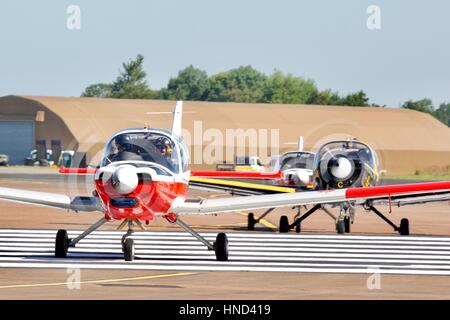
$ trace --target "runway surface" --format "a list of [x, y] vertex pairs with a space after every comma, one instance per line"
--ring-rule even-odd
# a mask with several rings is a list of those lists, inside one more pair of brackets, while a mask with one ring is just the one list
[[[76, 248], [70, 248], [68, 257], [64, 259], [53, 258], [55, 230], [21, 229], [0, 229], [0, 268], [75, 268], [98, 269], [149, 270], [209, 271], [300, 272], [331, 273], [367, 273], [433, 275], [450, 275], [450, 237], [425, 237], [326, 235], [272, 234], [254, 233], [228, 233], [230, 257], [228, 262], [216, 262], [214, 252], [208, 250], [187, 232], [137, 232], [132, 236], [135, 240], [136, 261], [130, 262], [123, 261], [120, 240], [124, 232], [116, 231], [97, 231], [79, 243]], [[217, 233], [201, 233], [210, 241], [214, 241]], [[81, 231], [69, 231], [69, 238], [78, 235]]]

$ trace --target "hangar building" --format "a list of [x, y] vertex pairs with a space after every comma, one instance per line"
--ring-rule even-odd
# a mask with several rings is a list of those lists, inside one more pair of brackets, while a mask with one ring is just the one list
[[[183, 127], [194, 136], [190, 140], [191, 156], [199, 147], [202, 151], [209, 139], [213, 138], [205, 132], [221, 133], [225, 137], [227, 129], [256, 130], [258, 135], [265, 130], [270, 132], [277, 130], [277, 139], [268, 139], [268, 149], [272, 148], [274, 143], [278, 144], [280, 153], [293, 149], [299, 136], [303, 136], [305, 141], [305, 149], [315, 149], [322, 141], [345, 136], [352, 136], [371, 144], [380, 155], [382, 166], [391, 174], [410, 174], [425, 168], [450, 165], [450, 129], [428, 114], [397, 108], [366, 108], [302, 105], [260, 104], [197, 102], [185, 101], [184, 109]], [[0, 154], [9, 154], [11, 164], [23, 164], [23, 160], [35, 146], [35, 140], [45, 140], [49, 147], [51, 139], [61, 140], [62, 150], [75, 150], [87, 153], [87, 163], [97, 164], [103, 145], [113, 133], [124, 128], [144, 126], [170, 128], [171, 122], [171, 114], [175, 101], [83, 98], [73, 97], [11, 96], [0, 97]], [[199, 163], [198, 156], [193, 168], [206, 168], [205, 163]], [[227, 148], [225, 139], [221, 147]]]

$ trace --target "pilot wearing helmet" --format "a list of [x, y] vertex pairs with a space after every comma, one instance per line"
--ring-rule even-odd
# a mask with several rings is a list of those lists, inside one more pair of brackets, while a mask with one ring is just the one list
[[170, 159], [173, 151], [172, 144], [172, 143], [168, 138], [164, 137], [159, 137], [161, 138], [158, 138], [155, 144], [159, 151], [160, 151], [161, 155], [167, 159]]
[[121, 134], [114, 139], [114, 141], [116, 148], [116, 152], [109, 156], [110, 161], [113, 162], [117, 161], [138, 160], [143, 160], [141, 156], [133, 152], [133, 146], [130, 135], [126, 134]]
[[173, 144], [171, 140], [165, 137], [160, 137], [155, 141], [155, 145], [157, 149], [158, 149], [161, 155], [167, 162], [171, 167], [172, 171], [176, 166], [177, 164], [176, 160], [176, 156], [174, 159], [173, 154]]

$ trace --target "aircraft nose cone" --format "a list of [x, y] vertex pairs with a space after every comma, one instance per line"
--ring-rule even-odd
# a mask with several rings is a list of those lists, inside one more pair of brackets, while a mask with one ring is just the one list
[[116, 191], [121, 194], [128, 194], [134, 191], [138, 184], [138, 176], [136, 172], [136, 168], [131, 165], [120, 165], [116, 170], [113, 175], [113, 185]]
[[332, 175], [337, 178], [339, 179], [343, 179], [347, 177], [351, 174], [352, 169], [352, 165], [350, 161], [346, 158], [345, 157], [341, 157], [336, 160], [336, 165], [332, 166], [330, 170]]
[[306, 184], [308, 183], [310, 179], [310, 175], [306, 172], [302, 170], [300, 172], [300, 170], [296, 172], [296, 176], [300, 183]]

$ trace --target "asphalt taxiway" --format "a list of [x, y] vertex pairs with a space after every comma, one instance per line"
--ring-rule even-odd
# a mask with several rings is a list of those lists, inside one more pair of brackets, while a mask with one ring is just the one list
[[[281, 214], [295, 214], [290, 210], [277, 210], [252, 232], [245, 231], [246, 219], [243, 213], [186, 217], [186, 222], [212, 239], [218, 231], [226, 231], [230, 239], [230, 262], [216, 262], [213, 254], [176, 226], [158, 218], [148, 227], [149, 232], [136, 233], [136, 261], [129, 263], [121, 260], [120, 241], [121, 231], [116, 231], [118, 223], [110, 223], [78, 245], [65, 260], [52, 257], [55, 229], [66, 228], [72, 236], [86, 228], [100, 217], [94, 213], [83, 214], [69, 213], [61, 210], [0, 201], [0, 299], [69, 299], [73, 298], [98, 299], [301, 299], [309, 298], [324, 299], [396, 298], [405, 299], [450, 299], [450, 219], [448, 202], [397, 208], [390, 215], [395, 222], [406, 216], [411, 220], [411, 236], [402, 238], [372, 214], [359, 211], [350, 235], [337, 236], [334, 232], [334, 224], [327, 215], [318, 213], [302, 223], [302, 234], [278, 234], [275, 227]], [[4, 175], [0, 174], [0, 186], [74, 194], [89, 194], [90, 184], [85, 181], [56, 177], [52, 174], [16, 179], [16, 175]], [[193, 192], [192, 197], [207, 197], [216, 195]], [[74, 281], [74, 270], [78, 270], [78, 277]], [[369, 285], [375, 278], [377, 286]]]

